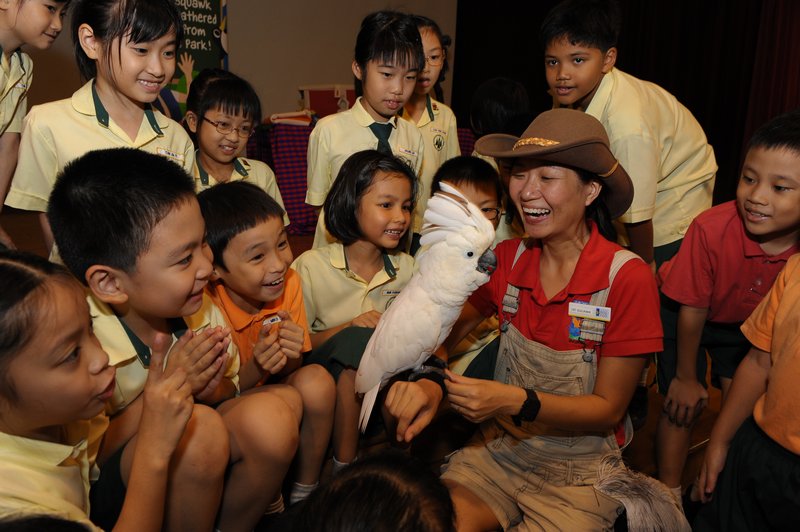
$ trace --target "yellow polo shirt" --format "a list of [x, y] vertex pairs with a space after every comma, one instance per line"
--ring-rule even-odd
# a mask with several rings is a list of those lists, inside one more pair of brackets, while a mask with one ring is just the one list
[[103, 413], [90, 420], [79, 420], [65, 426], [66, 443], [56, 443], [16, 436], [0, 432], [0, 518], [40, 515], [54, 516], [83, 523], [93, 530], [101, 530], [89, 522], [89, 494], [90, 482], [96, 480], [100, 474], [95, 461], [100, 442], [108, 424], [108, 419]]
[[156, 110], [148, 108], [145, 112], [136, 139], [132, 140], [109, 116], [94, 90], [93, 81], [89, 81], [69, 98], [33, 107], [27, 117], [21, 139], [17, 166], [6, 201], [9, 206], [25, 210], [45, 212], [56, 177], [67, 163], [91, 150], [128, 147], [139, 149], [166, 157], [190, 172], [194, 163], [194, 148], [188, 135], [181, 126]]
[[[284, 211], [283, 222], [287, 227], [290, 223], [280, 192], [274, 172], [268, 165], [260, 161], [240, 157], [234, 160], [234, 171], [231, 176], [230, 181], [244, 180], [261, 188], [279, 204]], [[207, 172], [202, 166], [196, 152], [193, 170], [196, 190], [198, 193], [219, 183], [219, 181]]]
[[[143, 390], [147, 377], [145, 362], [149, 365], [150, 349], [128, 329], [123, 324], [109, 306], [89, 294], [87, 298], [89, 305], [94, 331], [104, 350], [108, 353], [110, 364], [116, 367], [116, 388], [107, 408], [107, 414], [113, 415], [126, 407], [138, 397]], [[198, 312], [190, 316], [172, 320], [175, 330], [173, 337], [173, 344], [188, 326], [196, 333], [210, 327], [222, 326], [227, 327], [224, 317], [208, 296], [204, 294], [202, 306]], [[238, 388], [239, 355], [236, 345], [231, 342], [228, 349], [229, 357], [225, 374]]]
[[[422, 217], [431, 194], [431, 184], [435, 174], [444, 162], [454, 157], [461, 155], [458, 139], [456, 119], [451, 109], [442, 103], [434, 100], [427, 94], [426, 110], [415, 125], [423, 137], [424, 151], [421, 170], [419, 174], [420, 187], [412, 223], [413, 232], [420, 233], [423, 223]], [[402, 110], [399, 116], [413, 124], [410, 117], [404, 114]]]
[[[327, 195], [345, 160], [356, 152], [377, 148], [378, 140], [369, 127], [375, 121], [364, 108], [360, 97], [351, 108], [344, 112], [323, 117], [311, 132], [308, 148], [308, 185], [306, 197], [306, 203], [313, 206], [322, 206]], [[424, 141], [418, 129], [408, 122], [392, 117], [389, 122], [394, 127], [388, 140], [395, 156], [407, 163], [413, 170], [416, 177], [420, 175], [423, 163]], [[322, 212], [318, 221], [313, 244], [314, 249], [334, 240], [326, 233]]]
[[[630, 176], [634, 186], [634, 198], [630, 209], [617, 220], [623, 223], [634, 223], [653, 219], [654, 247], [662, 246], [683, 238], [692, 220], [701, 212], [711, 207], [713, 186], [717, 168], [712, 147], [708, 143], [703, 129], [688, 109], [671, 94], [657, 85], [640, 80], [615, 68], [604, 76], [586, 111], [603, 124], [609, 137], [611, 150]], [[627, 244], [624, 228], [618, 228], [621, 244]]]
[[33, 79], [33, 62], [28, 55], [19, 50], [15, 51], [7, 59], [3, 53], [0, 46], [0, 136], [6, 132], [13, 133], [18, 133], [22, 132], [23, 121], [27, 108], [27, 94]]
[[376, 273], [369, 283], [348, 269], [344, 249], [341, 243], [336, 242], [323, 247], [307, 251], [295, 260], [291, 268], [297, 271], [300, 275], [307, 319], [312, 333], [320, 332], [347, 322], [365, 312], [373, 310], [384, 312], [409, 281], [414, 271], [414, 259], [406, 253], [384, 254], [384, 269]]

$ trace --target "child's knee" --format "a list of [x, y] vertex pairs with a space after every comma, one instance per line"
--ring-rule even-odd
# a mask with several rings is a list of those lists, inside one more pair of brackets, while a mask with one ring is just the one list
[[192, 414], [178, 448], [179, 461], [178, 466], [180, 470], [200, 479], [210, 479], [216, 477], [222, 477], [227, 466], [230, 454], [229, 439], [228, 433], [221, 416], [213, 409], [204, 405], [194, 405]]
[[302, 400], [304, 411], [309, 412], [313, 412], [332, 411], [335, 400], [335, 383], [331, 375], [322, 365], [313, 364], [308, 366], [303, 367], [299, 372], [298, 378], [292, 382], [293, 387], [298, 391]]
[[233, 422], [236, 426], [230, 427], [242, 449], [250, 449], [255, 453], [267, 455], [277, 458], [282, 457], [290, 459], [294, 456], [299, 442], [299, 423], [301, 418], [296, 415], [295, 408], [302, 413], [302, 402], [298, 392], [287, 386], [288, 392], [280, 395], [272, 394], [256, 394], [248, 396], [246, 404], [239, 405], [241, 409], [237, 414]]

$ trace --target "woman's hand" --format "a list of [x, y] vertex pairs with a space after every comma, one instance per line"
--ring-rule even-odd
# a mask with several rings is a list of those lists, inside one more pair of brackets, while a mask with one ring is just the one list
[[448, 378], [445, 382], [448, 392], [449, 401], [454, 410], [470, 421], [478, 423], [501, 414], [514, 415], [518, 413], [527, 396], [524, 390], [518, 387], [491, 380], [477, 379], [460, 376], [446, 369], [446, 374]]

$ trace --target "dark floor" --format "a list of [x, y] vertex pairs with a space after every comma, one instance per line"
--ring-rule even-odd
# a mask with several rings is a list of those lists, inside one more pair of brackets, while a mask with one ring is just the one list
[[[655, 391], [655, 387], [651, 387], [649, 393], [649, 413], [646, 425], [636, 433], [633, 441], [624, 453], [626, 460], [631, 467], [653, 476], [656, 472], [654, 453], [654, 440], [656, 426], [662, 403], [661, 398]], [[18, 248], [44, 255], [45, 249], [37, 218], [34, 214], [15, 210], [5, 207], [0, 215], [0, 224], [12, 237]], [[684, 475], [683, 485], [687, 486], [699, 470], [705, 442], [718, 413], [720, 404], [720, 395], [718, 390], [710, 389], [709, 405], [702, 414], [694, 430], [693, 447]], [[454, 443], [464, 436], [463, 428], [445, 418], [439, 433], [446, 436], [450, 443]], [[312, 236], [291, 236], [290, 240], [295, 257], [311, 247]], [[439, 459], [448, 451], [446, 443], [441, 449], [431, 448], [421, 453], [434, 462]]]

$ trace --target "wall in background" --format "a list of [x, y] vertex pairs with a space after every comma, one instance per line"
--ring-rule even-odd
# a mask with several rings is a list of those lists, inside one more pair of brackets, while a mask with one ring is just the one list
[[[345, 2], [332, 2], [328, 0], [297, 0], [289, 2], [274, 0], [228, 0], [229, 69], [252, 82], [261, 99], [265, 115], [297, 109], [298, 96], [297, 87], [301, 85], [324, 84], [352, 84], [351, 65], [355, 40], [361, 20], [368, 13], [382, 9], [392, 9], [425, 15], [437, 21], [444, 32], [455, 38], [456, 0], [439, 0], [432, 2], [421, 0], [390, 1], [382, 0], [349, 0]], [[29, 98], [29, 106], [70, 96], [81, 85], [73, 53], [68, 19], [63, 31], [51, 50], [44, 53], [31, 51], [35, 67], [34, 83]], [[443, 84], [448, 102], [451, 84], [449, 79]]]

